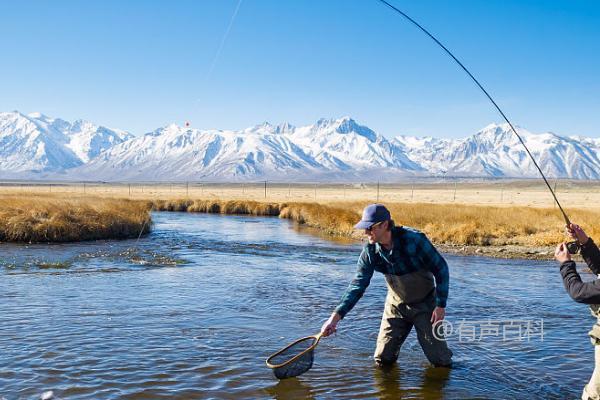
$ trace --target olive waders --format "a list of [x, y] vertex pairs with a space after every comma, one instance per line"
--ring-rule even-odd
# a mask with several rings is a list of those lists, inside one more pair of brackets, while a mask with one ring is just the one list
[[451, 363], [452, 352], [448, 347], [443, 335], [443, 329], [438, 329], [434, 335], [431, 320], [432, 312], [436, 308], [434, 278], [432, 273], [424, 270], [414, 272], [400, 276], [389, 274], [385, 274], [388, 290], [374, 357], [376, 363], [381, 366], [393, 363], [397, 360], [401, 346], [414, 326], [416, 330], [418, 340], [428, 360], [435, 366], [450, 367]]

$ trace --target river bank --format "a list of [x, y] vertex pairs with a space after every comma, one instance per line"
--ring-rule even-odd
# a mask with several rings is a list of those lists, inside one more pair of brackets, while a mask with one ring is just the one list
[[[516, 258], [546, 260], [552, 259], [556, 244], [567, 239], [564, 234], [564, 224], [559, 213], [551, 208], [474, 206], [451, 204], [428, 204], [386, 203], [398, 225], [410, 226], [421, 230], [444, 252], [462, 255], [476, 255], [503, 258]], [[363, 232], [352, 229], [367, 202], [335, 202], [327, 205], [315, 203], [264, 203], [253, 201], [227, 200], [172, 200], [151, 200], [153, 211], [177, 211], [278, 216], [295, 221], [300, 225], [309, 227], [319, 233], [332, 238], [351, 238], [357, 240], [363, 239]], [[572, 220], [582, 223], [591, 237], [600, 237], [600, 211], [579, 210], [569, 210]]]
[[[113, 198], [48, 196], [6, 196], [0, 197], [0, 241], [25, 242], [63, 242], [102, 239], [117, 239], [134, 238], [151, 230], [151, 211], [185, 212], [235, 215], [274, 216], [290, 220], [332, 239], [362, 240], [363, 232], [352, 229], [367, 202], [333, 202], [326, 204], [307, 202], [263, 202], [251, 200], [213, 199], [161, 199], [133, 200]], [[559, 212], [551, 208], [482, 206], [454, 204], [404, 203], [387, 202], [396, 224], [413, 227], [422, 231], [444, 252], [463, 255], [477, 255], [502, 258], [518, 258], [548, 260], [553, 258], [553, 250], [557, 243], [566, 240], [563, 229], [564, 223]], [[600, 237], [600, 211], [585, 209], [572, 209], [568, 211], [572, 220], [583, 225], [590, 237]]]
[[107, 199], [91, 197], [68, 197], [33, 195], [24, 196], [16, 195], [2, 195], [0, 199], [0, 242], [22, 242], [26, 243], [53, 242], [73, 242], [106, 239], [122, 239], [135, 238], [148, 233], [151, 229], [151, 217], [148, 205], [137, 201], [117, 199]]

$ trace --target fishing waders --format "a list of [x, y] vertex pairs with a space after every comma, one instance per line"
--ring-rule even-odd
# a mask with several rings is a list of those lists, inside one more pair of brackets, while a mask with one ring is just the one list
[[[413, 277], [387, 274], [385, 276], [388, 288], [374, 359], [377, 365], [382, 366], [396, 362], [402, 345], [414, 326], [420, 346], [429, 361], [436, 367], [450, 367], [452, 354], [444, 338], [443, 329], [437, 329], [435, 335], [431, 321], [432, 312], [436, 306], [435, 299], [435, 290], [429, 292], [426, 297], [414, 301], [405, 295], [406, 281], [408, 277], [411, 281], [410, 290], [414, 295], [415, 283], [417, 287], [422, 278], [417, 275]], [[421, 270], [415, 274], [422, 274]]]

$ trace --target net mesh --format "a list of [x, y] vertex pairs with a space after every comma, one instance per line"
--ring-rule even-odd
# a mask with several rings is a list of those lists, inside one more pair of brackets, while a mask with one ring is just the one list
[[[315, 337], [309, 337], [295, 343], [281, 352], [273, 356], [269, 360], [270, 363], [278, 366], [273, 368], [274, 375], [279, 379], [283, 379], [297, 376], [309, 370], [312, 366], [314, 358], [314, 348], [311, 348], [316, 341]], [[302, 353], [304, 354], [292, 361], [292, 359]]]

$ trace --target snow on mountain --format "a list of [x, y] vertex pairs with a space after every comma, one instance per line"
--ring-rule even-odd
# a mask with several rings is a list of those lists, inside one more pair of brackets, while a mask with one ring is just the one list
[[[518, 177], [538, 177], [539, 173], [517, 137], [507, 124], [491, 124], [481, 130], [474, 135], [464, 139], [450, 140], [409, 138], [402, 136], [396, 138], [395, 142], [401, 146], [411, 160], [433, 173], [444, 173], [461, 176]], [[596, 139], [583, 140], [572, 137], [562, 137], [552, 133], [533, 134], [524, 129], [516, 127], [517, 131], [533, 155], [543, 172], [549, 177], [584, 179], [600, 179], [600, 159], [598, 155], [599, 146]]]
[[15, 111], [0, 113], [0, 173], [6, 177], [16, 176], [28, 173], [51, 172], [61, 171], [82, 165], [104, 150], [117, 143], [130, 139], [132, 135], [120, 130], [113, 130], [84, 121], [79, 120], [73, 123], [59, 119], [54, 119], [39, 113], [34, 113], [27, 115]]
[[285, 136], [268, 126], [262, 125], [238, 132], [213, 130], [205, 131], [180, 127], [176, 125], [170, 125], [137, 138], [125, 142], [113, 147], [75, 172], [80, 176], [107, 179], [197, 180], [209, 177], [221, 177], [229, 179], [252, 176], [275, 176], [293, 172], [305, 174], [318, 172], [320, 166], [304, 153], [304, 151]]
[[90, 122], [81, 120], [77, 120], [65, 128], [65, 132], [71, 139], [67, 145], [84, 163], [95, 157], [105, 150], [115, 145], [123, 142], [134, 137], [131, 133], [117, 129], [110, 129], [102, 126], [98, 126]]
[[423, 170], [420, 166], [407, 158], [403, 151], [382, 136], [377, 134], [366, 126], [359, 125], [352, 119], [348, 117], [337, 119], [319, 119], [316, 124], [298, 128], [292, 132], [291, 136], [295, 142], [307, 149], [309, 154], [318, 162], [328, 168], [338, 168], [344, 170], [350, 170], [355, 169], [364, 170], [376, 168], [386, 168], [401, 169], [407, 171], [418, 171]]
[[[433, 137], [398, 136], [391, 141], [349, 118], [321, 119], [311, 125], [296, 127], [288, 123], [273, 125], [267, 122], [238, 131], [202, 130], [170, 125], [138, 137], [123, 131], [103, 127], [81, 120], [70, 122], [36, 113], [27, 115], [16, 112], [0, 113], [0, 177], [56, 177], [72, 179], [109, 180], [220, 180], [228, 181], [260, 179], [343, 181], [368, 179], [391, 180], [411, 175], [424, 176], [435, 174], [477, 177], [539, 177], [538, 172], [519, 140], [506, 124], [491, 124], [471, 136], [461, 139], [440, 139]], [[519, 133], [548, 177], [587, 179], [600, 179], [600, 140], [578, 136], [563, 137], [550, 132], [535, 134], [517, 127]]]
[[202, 130], [181, 128], [175, 125], [168, 126], [113, 147], [86, 165], [72, 172], [82, 177], [109, 180], [114, 179], [193, 180], [218, 178], [230, 180], [253, 179], [276, 179], [328, 177], [340, 179], [344, 173], [348, 177], [356, 177], [366, 172], [384, 168], [391, 168], [399, 171], [420, 170], [419, 166], [408, 159], [396, 146], [366, 127], [359, 125], [352, 119], [347, 117], [334, 120], [319, 120], [316, 124], [298, 128], [286, 123], [276, 126], [265, 123], [239, 131]]
[[16, 112], [0, 113], [0, 171], [5, 172], [18, 173], [26, 171], [51, 171], [74, 167], [82, 164], [81, 160], [67, 147], [68, 137], [54, 127], [48, 124], [48, 118], [42, 115], [35, 117], [29, 117]]
[[419, 166], [411, 161], [394, 145], [368, 128], [357, 124], [354, 120], [347, 117], [339, 119], [319, 120], [316, 124], [297, 128], [287, 123], [276, 125], [265, 123], [239, 131], [203, 130], [182, 128], [176, 125], [171, 125], [113, 147], [86, 165], [72, 171], [81, 177], [101, 179], [176, 180], [223, 179], [234, 180], [249, 179], [289, 179], [290, 175], [297, 179], [323, 178], [338, 179], [360, 176], [365, 173], [383, 168], [392, 168], [399, 172], [421, 170]]

